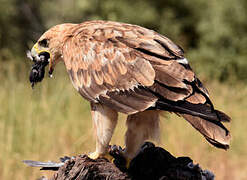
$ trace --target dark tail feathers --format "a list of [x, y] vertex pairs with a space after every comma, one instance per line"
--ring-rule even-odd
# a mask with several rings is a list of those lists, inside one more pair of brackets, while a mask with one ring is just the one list
[[205, 137], [208, 142], [215, 146], [219, 148], [226, 149], [228, 150], [231, 137], [230, 133], [228, 130], [221, 122], [228, 122], [232, 119], [231, 118], [221, 111], [215, 110], [209, 105], [207, 104], [194, 104], [184, 101], [179, 102], [161, 101], [157, 101], [156, 104], [156, 108], [159, 109], [168, 111], [173, 112], [183, 117], [196, 129]]

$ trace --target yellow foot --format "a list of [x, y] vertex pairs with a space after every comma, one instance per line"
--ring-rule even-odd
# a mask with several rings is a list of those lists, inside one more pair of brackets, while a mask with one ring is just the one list
[[126, 163], [125, 166], [126, 169], [129, 169], [131, 161], [132, 161], [132, 158], [130, 158], [127, 156], [126, 155], [124, 151], [120, 151], [120, 153], [122, 157], [123, 158], [124, 158]]
[[126, 159], [126, 168], [129, 169], [130, 165], [131, 159], [127, 158]]
[[87, 156], [90, 158], [96, 160], [94, 159], [102, 158], [106, 159], [110, 162], [113, 162], [114, 159], [108, 152], [103, 154], [96, 152], [92, 152], [94, 153], [91, 153]]

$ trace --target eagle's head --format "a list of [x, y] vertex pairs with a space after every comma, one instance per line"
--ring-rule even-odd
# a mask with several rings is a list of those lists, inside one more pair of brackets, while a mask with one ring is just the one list
[[65, 39], [71, 36], [70, 33], [69, 29], [70, 29], [76, 24], [61, 24], [53, 27], [44, 33], [34, 45], [31, 50], [27, 55], [32, 61], [34, 61], [30, 75], [30, 81], [32, 84], [32, 86], [37, 82], [43, 81], [45, 66], [49, 64], [49, 75], [51, 76], [53, 72], [55, 66], [59, 61], [63, 60], [62, 51], [64, 43], [67, 40]]

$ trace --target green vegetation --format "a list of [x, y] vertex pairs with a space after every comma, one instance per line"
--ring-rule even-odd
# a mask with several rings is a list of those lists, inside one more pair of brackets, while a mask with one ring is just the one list
[[[57, 67], [53, 79], [46, 79], [32, 91], [27, 79], [31, 64], [25, 56], [26, 50], [32, 46], [34, 41], [47, 29], [56, 24], [67, 22], [74, 22], [79, 23], [86, 20], [101, 19], [125, 22], [141, 25], [159, 32], [165, 35], [184, 48], [193, 68], [208, 88], [213, 101], [216, 107], [228, 113], [233, 119], [230, 126], [233, 138], [230, 150], [226, 152], [212, 147], [184, 120], [168, 113], [161, 121], [162, 131], [160, 144], [171, 152], [178, 156], [189, 156], [201, 164], [205, 168], [211, 169], [216, 175], [217, 179], [247, 179], [247, 157], [246, 153], [247, 145], [245, 138], [247, 123], [244, 118], [247, 114], [247, 88], [245, 84], [247, 80], [247, 50], [247, 0], [234, 1], [230, 0], [221, 1], [207, 0], [186, 0], [182, 1], [174, 0], [161, 1], [138, 0], [134, 1], [126, 0], [89, 0], [75, 0], [71, 1], [65, 0], [2, 0], [0, 8], [0, 108], [0, 179], [34, 179], [42, 175], [38, 169], [28, 168], [20, 161], [26, 159], [43, 160], [55, 160], [64, 155], [73, 155], [94, 150], [93, 134], [88, 103], [80, 97], [73, 88], [62, 64]], [[121, 115], [117, 129], [112, 142], [123, 145], [125, 126], [124, 115]]]

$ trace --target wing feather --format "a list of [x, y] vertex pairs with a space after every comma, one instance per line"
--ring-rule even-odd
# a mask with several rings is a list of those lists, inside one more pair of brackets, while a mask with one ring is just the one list
[[[80, 93], [84, 97], [88, 100], [95, 102], [99, 102], [114, 105], [112, 107], [118, 110], [122, 109], [121, 111], [129, 114], [144, 110], [154, 104], [157, 98], [149, 92], [141, 92], [146, 90], [133, 90], [139, 86], [150, 86], [153, 84], [155, 76], [155, 72], [150, 62], [142, 57], [138, 56], [139, 54], [131, 49], [127, 46], [122, 44], [117, 46], [116, 43], [121, 43], [121, 42], [105, 40], [104, 42], [101, 42], [105, 37], [101, 37], [100, 41], [96, 38], [92, 39], [90, 35], [87, 41], [85, 41], [85, 35], [83, 34], [84, 41], [80, 41], [80, 33], [76, 36], [67, 41], [66, 48], [63, 49], [64, 59], [66, 67], [74, 86]], [[104, 31], [99, 31], [103, 34], [98, 33], [98, 35], [104, 36]]]

